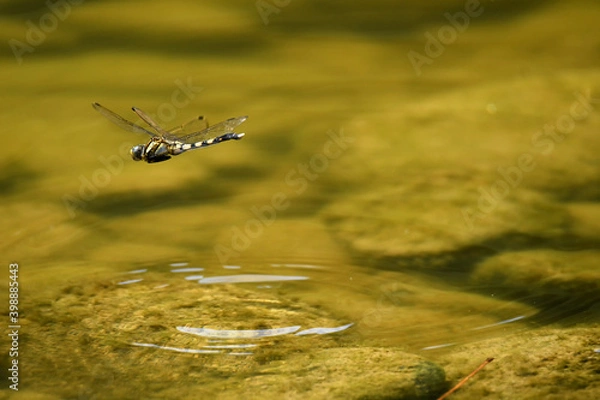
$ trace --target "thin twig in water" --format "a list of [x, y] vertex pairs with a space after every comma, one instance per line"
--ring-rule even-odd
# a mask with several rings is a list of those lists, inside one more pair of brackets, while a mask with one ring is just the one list
[[436, 400], [443, 400], [460, 388], [463, 385], [472, 377], [478, 372], [482, 369], [488, 364], [494, 360], [494, 358], [488, 358], [473, 371], [463, 379], [451, 389], [445, 393], [440, 397]]

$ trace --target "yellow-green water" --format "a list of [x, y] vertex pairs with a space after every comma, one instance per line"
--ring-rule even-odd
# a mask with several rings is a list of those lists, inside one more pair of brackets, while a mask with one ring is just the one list
[[[597, 2], [503, 1], [372, 2], [364, 3], [300, 1], [214, 2], [9, 2], [1, 3], [0, 114], [4, 152], [0, 165], [3, 292], [18, 279], [18, 322], [3, 321], [7, 331], [18, 330], [18, 355], [10, 353], [15, 341], [3, 340], [2, 375], [18, 360], [18, 386], [5, 378], [0, 398], [435, 398], [489, 357], [496, 359], [453, 398], [594, 398], [600, 391], [595, 375], [599, 369], [600, 141], [600, 36], [593, 28], [600, 20]], [[140, 107], [167, 128], [202, 114], [213, 124], [231, 117], [250, 116], [236, 131], [247, 133], [243, 140], [191, 152], [158, 164], [135, 163], [127, 151], [148, 138], [118, 129], [90, 106], [95, 101], [138, 123], [131, 106]], [[188, 327], [227, 331], [228, 340], [190, 334]], [[214, 277], [234, 275], [251, 282], [214, 283]], [[18, 278], [10, 272], [10, 263], [18, 264]], [[240, 338], [244, 330], [263, 337]], [[177, 272], [178, 267], [203, 270]]]

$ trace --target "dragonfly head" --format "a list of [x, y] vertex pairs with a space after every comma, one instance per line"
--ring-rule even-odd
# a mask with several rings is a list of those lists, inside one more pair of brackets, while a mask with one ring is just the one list
[[137, 161], [141, 161], [143, 158], [144, 146], [142, 145], [135, 145], [130, 151], [131, 157], [132, 155], [133, 160]]

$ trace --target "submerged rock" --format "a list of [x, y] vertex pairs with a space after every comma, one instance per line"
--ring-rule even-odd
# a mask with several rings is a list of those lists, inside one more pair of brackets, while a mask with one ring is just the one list
[[[322, 399], [326, 398], [355, 399], [375, 398], [380, 399], [428, 399], [439, 396], [447, 387], [444, 370], [436, 364], [421, 357], [393, 349], [352, 347], [326, 349], [307, 354], [295, 355], [285, 362], [277, 363], [269, 370], [270, 374], [264, 374], [248, 379], [247, 386], [254, 393], [261, 391], [265, 398], [276, 398], [284, 395], [290, 399]], [[290, 377], [285, 382], [280, 379], [281, 375]]]
[[260, 290], [253, 284], [224, 284], [202, 285], [197, 282], [171, 279], [165, 284], [165, 275], [139, 269], [124, 278], [143, 276], [143, 278], [69, 285], [58, 292], [52, 301], [30, 302], [26, 309], [31, 310], [27, 331], [36, 333], [26, 337], [28, 351], [21, 358], [29, 367], [23, 371], [23, 379], [31, 390], [64, 398], [101, 396], [113, 398], [130, 398], [150, 393], [163, 398], [212, 397], [230, 399], [258, 395], [268, 398], [285, 395], [289, 398], [315, 399], [333, 396], [342, 398], [428, 398], [445, 389], [445, 375], [441, 368], [421, 357], [390, 348], [358, 347], [348, 339], [356, 334], [353, 324], [331, 314], [326, 310], [287, 296], [279, 290]]
[[478, 265], [472, 275], [472, 282], [477, 285], [494, 285], [519, 297], [520, 301], [535, 305], [542, 312], [536, 318], [545, 322], [568, 318], [579, 313], [585, 315], [595, 308], [600, 301], [600, 271], [598, 267], [600, 252], [594, 250], [578, 251], [538, 250], [503, 253], [490, 258]]
[[[600, 357], [596, 350], [598, 342], [598, 323], [573, 327], [553, 326], [537, 330], [469, 344], [456, 349], [450, 354], [443, 355], [439, 361], [446, 369], [449, 380], [453, 383], [458, 382], [472, 371], [487, 357], [495, 357], [494, 361], [483, 369], [462, 388], [451, 396], [457, 400], [478, 398], [493, 399], [522, 398], [539, 399], [585, 399], [600, 398], [600, 385], [597, 378], [600, 367]], [[595, 321], [598, 315], [596, 311]]]
[[[583, 245], [597, 245], [599, 241], [580, 229], [582, 212], [590, 211], [590, 207], [573, 209], [569, 201], [588, 202], [597, 199], [600, 172], [594, 162], [600, 149], [596, 133], [600, 121], [595, 114], [597, 95], [588, 89], [591, 82], [600, 82], [596, 73], [583, 76], [566, 74], [561, 79], [563, 86], [570, 88], [570, 95], [562, 94], [566, 89], [546, 80], [517, 78], [500, 83], [449, 90], [398, 108], [394, 105], [380, 104], [384, 112], [357, 116], [345, 129], [354, 142], [347, 152], [330, 167], [327, 179], [340, 194], [320, 212], [331, 233], [357, 255], [395, 260], [406, 266], [419, 257], [439, 258], [435, 267], [450, 263], [476, 247], [489, 249], [487, 256], [501, 251], [545, 247], [554, 248], [565, 242], [581, 241]], [[543, 98], [547, 109], [534, 107]]]

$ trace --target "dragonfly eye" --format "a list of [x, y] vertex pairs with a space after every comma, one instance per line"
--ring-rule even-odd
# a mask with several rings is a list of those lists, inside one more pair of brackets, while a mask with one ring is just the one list
[[130, 154], [131, 154], [133, 160], [138, 161], [142, 160], [143, 158], [144, 145], [136, 145], [130, 150]]

